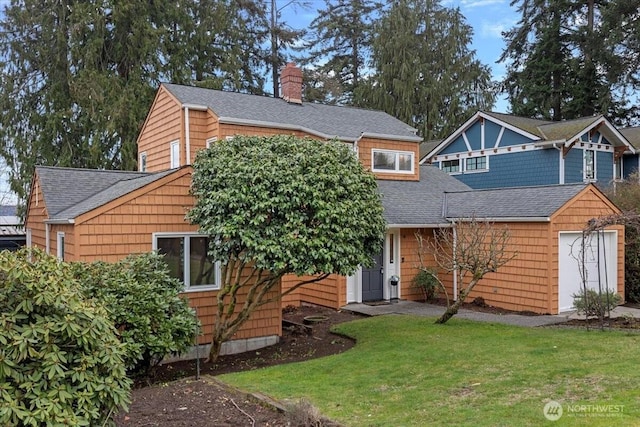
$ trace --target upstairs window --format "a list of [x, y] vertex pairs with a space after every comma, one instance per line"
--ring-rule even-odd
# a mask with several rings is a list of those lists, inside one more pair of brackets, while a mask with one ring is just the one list
[[487, 156], [481, 156], [479, 157], [472, 157], [466, 159], [465, 170], [468, 171], [483, 171], [488, 169], [487, 164]]
[[372, 171], [377, 172], [406, 173], [413, 173], [414, 169], [414, 153], [401, 151], [379, 150], [374, 149], [372, 152], [372, 165], [373, 163]]
[[220, 263], [213, 260], [208, 256], [208, 237], [196, 234], [168, 233], [154, 233], [153, 249], [164, 256], [165, 261], [168, 265], [171, 276], [181, 281], [184, 285], [185, 291], [195, 291], [219, 289], [221, 276]]
[[583, 180], [588, 181], [595, 181], [596, 179], [595, 150], [584, 150]]
[[142, 172], [146, 172], [147, 168], [147, 156], [146, 152], [142, 152], [141, 154], [140, 152], [139, 167], [139, 171]]
[[451, 173], [456, 173], [460, 172], [460, 162], [459, 158], [454, 160], [445, 160], [441, 162], [441, 168], [444, 172]]
[[180, 160], [179, 141], [175, 141], [170, 144], [170, 169], [172, 169], [180, 167]]

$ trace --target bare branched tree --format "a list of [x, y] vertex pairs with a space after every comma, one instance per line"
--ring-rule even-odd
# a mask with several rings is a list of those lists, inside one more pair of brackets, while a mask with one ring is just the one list
[[[455, 223], [452, 228], [441, 228], [434, 231], [434, 239], [426, 240], [421, 237], [418, 241], [423, 243], [422, 251], [428, 250], [432, 253], [439, 268], [448, 272], [457, 272], [459, 279], [459, 292], [455, 301], [451, 304], [447, 295], [447, 309], [435, 323], [443, 324], [456, 314], [465, 299], [481, 279], [488, 273], [495, 272], [501, 267], [517, 256], [517, 253], [508, 249], [510, 234], [508, 228], [504, 227], [497, 228], [492, 222], [472, 220]], [[426, 266], [420, 266], [426, 270]]]

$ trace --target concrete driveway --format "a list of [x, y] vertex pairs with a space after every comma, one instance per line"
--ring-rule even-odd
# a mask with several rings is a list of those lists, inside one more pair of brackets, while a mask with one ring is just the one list
[[[575, 312], [569, 312], [556, 315], [532, 315], [532, 316], [516, 314], [497, 314], [480, 312], [466, 309], [460, 309], [456, 317], [470, 320], [499, 323], [512, 325], [532, 327], [551, 325], [565, 322], [570, 319], [584, 319], [584, 316], [580, 316]], [[389, 314], [409, 314], [421, 316], [437, 317], [444, 313], [445, 308], [441, 306], [425, 303], [403, 300], [392, 303], [385, 303], [377, 305], [370, 305], [358, 303], [353, 303], [342, 307], [341, 309], [358, 313], [370, 316], [375, 316]], [[611, 317], [624, 317], [628, 316], [640, 318], [640, 309], [618, 306], [611, 313]]]

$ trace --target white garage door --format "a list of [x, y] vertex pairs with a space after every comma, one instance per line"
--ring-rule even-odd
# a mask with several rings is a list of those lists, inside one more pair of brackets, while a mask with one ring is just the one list
[[[584, 251], [583, 248], [582, 233], [566, 232], [559, 233], [559, 312], [573, 310], [573, 295], [581, 292], [583, 281], [582, 275], [585, 276], [587, 287], [597, 291], [601, 287], [603, 293], [607, 289], [617, 291], [617, 230], [592, 234], [584, 240]], [[584, 258], [584, 269], [582, 266]]]

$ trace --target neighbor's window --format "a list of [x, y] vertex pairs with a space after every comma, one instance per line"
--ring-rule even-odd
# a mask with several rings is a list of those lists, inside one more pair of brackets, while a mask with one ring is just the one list
[[441, 162], [441, 168], [444, 172], [453, 173], [460, 172], [460, 162], [459, 158], [454, 160], [445, 160]]
[[475, 157], [467, 158], [465, 166], [466, 171], [472, 171], [487, 170], [487, 156], [482, 156], [480, 157]]
[[614, 162], [614, 179], [617, 180], [622, 180], [623, 178], [623, 166], [622, 157], [618, 157]]
[[385, 150], [372, 150], [373, 168], [371, 169], [375, 172], [411, 173], [413, 173], [414, 159], [414, 153], [412, 152], [393, 151]]
[[170, 275], [183, 282], [186, 290], [207, 290], [220, 288], [220, 263], [212, 260], [207, 254], [208, 244], [208, 237], [195, 234], [155, 233], [154, 238], [154, 250], [163, 255], [165, 260], [169, 267]]
[[588, 181], [596, 179], [595, 150], [584, 150], [584, 165], [583, 169], [584, 173], [583, 179]]
[[180, 167], [180, 163], [179, 142], [175, 141], [170, 144], [170, 168], [172, 169]]
[[141, 152], [143, 153], [140, 153], [139, 167], [139, 171], [142, 172], [146, 172], [147, 166], [147, 156], [146, 152]]

